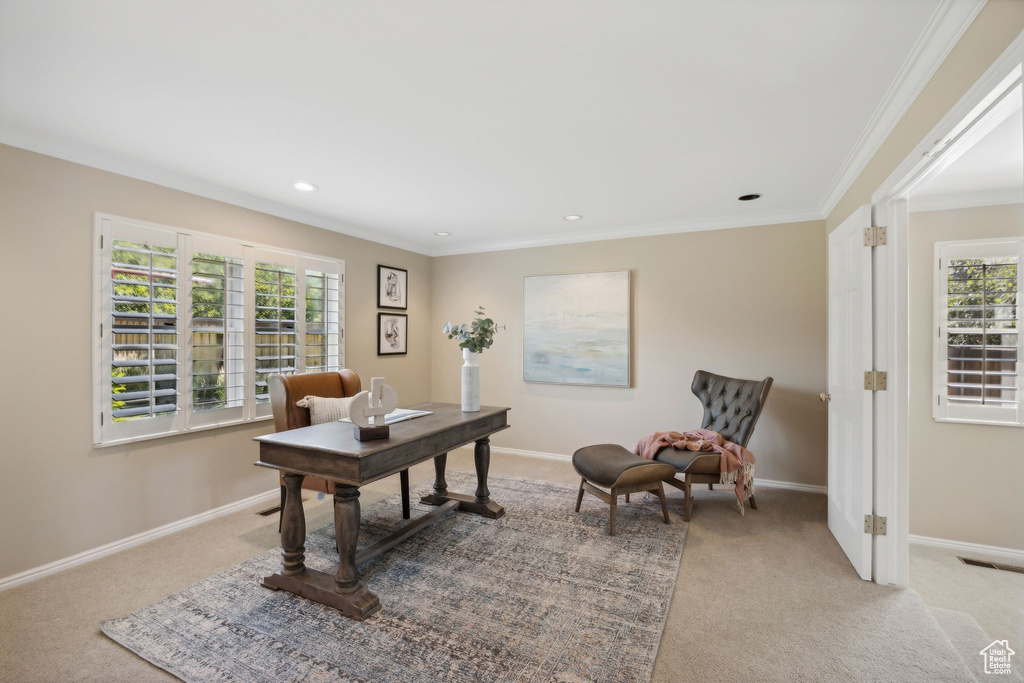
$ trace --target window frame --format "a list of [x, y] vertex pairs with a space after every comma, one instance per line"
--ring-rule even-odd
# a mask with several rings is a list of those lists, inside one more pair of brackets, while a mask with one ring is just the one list
[[[937, 422], [1019, 427], [1024, 426], [1024, 328], [1021, 312], [1024, 308], [1024, 301], [1020, 298], [1024, 292], [1024, 238], [1010, 237], [935, 242], [934, 252], [933, 309], [933, 328], [938, 333], [933, 337], [932, 384], [932, 417]], [[948, 269], [950, 260], [969, 258], [995, 258], [1007, 256], [1017, 256], [1017, 342], [1016, 387], [1017, 403], [1015, 408], [992, 405], [954, 405], [947, 400], [948, 362]]]
[[[100, 448], [273, 419], [269, 404], [257, 404], [255, 392], [255, 264], [262, 256], [275, 254], [294, 263], [296, 272], [296, 373], [304, 372], [306, 357], [305, 320], [306, 316], [305, 273], [307, 268], [333, 272], [337, 276], [338, 324], [336, 365], [345, 368], [345, 260], [241, 240], [214, 234], [97, 212], [94, 216], [92, 268], [93, 364], [92, 408], [93, 412], [93, 447]], [[113, 246], [115, 228], [120, 233], [136, 231], [142, 236], [163, 233], [167, 242], [173, 234], [177, 249], [177, 347], [175, 371], [178, 377], [178, 409], [168, 415], [115, 423], [112, 414], [110, 395], [113, 334], [110, 323], [113, 309], [110, 276]], [[223, 245], [222, 256], [241, 254], [243, 274], [243, 372], [245, 388], [241, 405], [198, 411], [193, 410], [193, 314], [192, 285], [194, 252], [208, 253], [208, 246]]]

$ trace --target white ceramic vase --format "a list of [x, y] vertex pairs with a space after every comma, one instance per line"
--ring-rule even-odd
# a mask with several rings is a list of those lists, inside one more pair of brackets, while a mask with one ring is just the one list
[[463, 348], [462, 383], [461, 387], [462, 405], [462, 412], [478, 412], [480, 408], [479, 377], [478, 353]]

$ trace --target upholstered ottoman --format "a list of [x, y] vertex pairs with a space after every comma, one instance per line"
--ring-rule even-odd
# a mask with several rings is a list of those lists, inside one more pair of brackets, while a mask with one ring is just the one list
[[[610, 505], [610, 519], [609, 534], [614, 536], [617, 502], [618, 496], [624, 494], [628, 504], [630, 492], [651, 492], [657, 494], [660, 500], [665, 523], [670, 523], [662, 482], [675, 476], [676, 470], [672, 465], [641, 458], [620, 445], [604, 444], [581, 448], [573, 454], [572, 462], [575, 470], [582, 478], [574, 511], [579, 512], [585, 490]], [[610, 489], [606, 493], [598, 486]]]

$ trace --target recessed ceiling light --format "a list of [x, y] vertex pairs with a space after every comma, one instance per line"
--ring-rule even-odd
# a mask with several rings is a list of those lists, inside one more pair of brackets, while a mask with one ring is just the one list
[[444, 237], [446, 237], [451, 235], [451, 233], [447, 232], [434, 232], [435, 236]]
[[306, 181], [297, 181], [293, 183], [293, 187], [299, 191], [308, 192], [316, 191], [319, 188], [315, 185]]
[[579, 220], [583, 217], [579, 215], [568, 215], [563, 218], [568, 221], [574, 221]]
[[750, 201], [755, 200], [761, 197], [763, 195], [756, 193], [752, 194], [748, 194], [738, 197], [738, 201]]

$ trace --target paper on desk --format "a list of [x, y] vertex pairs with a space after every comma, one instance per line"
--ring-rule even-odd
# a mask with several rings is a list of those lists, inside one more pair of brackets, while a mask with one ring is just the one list
[[[385, 416], [385, 424], [388, 425], [407, 420], [427, 415], [432, 414], [432, 411], [404, 409], [399, 408]], [[344, 418], [339, 421], [351, 423], [352, 422], [350, 418]]]

